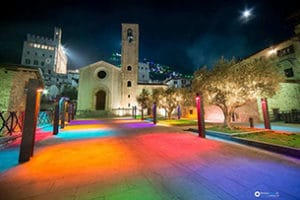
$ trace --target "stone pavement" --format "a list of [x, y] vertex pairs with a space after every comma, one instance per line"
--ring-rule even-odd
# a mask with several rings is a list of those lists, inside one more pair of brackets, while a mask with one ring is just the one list
[[[109, 120], [102, 120], [74, 121], [56, 136], [53, 136], [46, 130], [37, 134], [48, 136], [37, 142], [34, 155], [29, 162], [19, 165], [12, 166], [0, 172], [0, 200], [48, 200], [54, 200], [109, 199], [174, 200], [225, 200], [276, 199], [293, 200], [300, 199], [300, 164], [299, 160], [241, 145], [207, 139], [198, 138], [196, 134], [173, 127], [155, 126], [148, 122], [127, 119]], [[0, 151], [1, 164], [10, 156], [1, 157], [1, 153], [15, 155], [17, 144]]]

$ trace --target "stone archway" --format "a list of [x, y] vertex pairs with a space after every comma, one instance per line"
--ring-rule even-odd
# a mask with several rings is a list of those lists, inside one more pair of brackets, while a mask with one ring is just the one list
[[95, 94], [96, 96], [96, 102], [95, 109], [98, 110], [105, 110], [106, 102], [106, 92], [102, 90], [100, 90]]

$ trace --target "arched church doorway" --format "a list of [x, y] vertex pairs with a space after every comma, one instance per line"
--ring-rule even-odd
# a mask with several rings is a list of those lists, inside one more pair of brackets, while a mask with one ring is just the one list
[[105, 91], [101, 90], [97, 92], [96, 95], [96, 110], [105, 110], [106, 93]]

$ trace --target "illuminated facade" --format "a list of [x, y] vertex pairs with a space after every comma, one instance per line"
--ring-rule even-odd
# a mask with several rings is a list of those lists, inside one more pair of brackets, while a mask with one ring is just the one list
[[62, 29], [55, 27], [54, 30], [54, 34], [53, 38], [49, 38], [27, 34], [27, 39], [24, 43], [23, 48], [22, 57], [21, 61], [22, 65], [28, 66], [40, 69], [42, 73], [46, 89], [48, 93], [43, 95], [50, 100], [54, 99], [58, 95], [60, 94], [66, 84], [73, 87], [78, 87], [79, 73], [74, 71], [67, 71], [67, 64], [68, 60], [65, 52], [61, 43], [62, 33]]
[[67, 57], [64, 51], [61, 42], [62, 29], [58, 28], [54, 28], [54, 35], [53, 39], [28, 34], [26, 42], [24, 40], [23, 49], [21, 63], [23, 65], [35, 67], [40, 68], [44, 74], [49, 74], [53, 73], [66, 74], [67, 72]]
[[141, 83], [149, 83], [150, 81], [150, 68], [149, 63], [144, 63], [140, 62], [138, 68], [138, 82]]
[[[247, 67], [247, 65], [250, 65], [258, 60], [264, 59], [269, 63], [275, 66], [285, 77], [285, 81], [280, 84], [280, 89], [273, 98], [268, 98], [268, 105], [269, 111], [273, 119], [276, 119], [278, 114], [285, 112], [290, 112], [293, 110], [300, 110], [300, 36], [300, 24], [295, 26], [295, 36], [288, 39], [282, 42], [262, 50], [256, 53], [245, 59], [238, 64], [243, 67]], [[263, 97], [258, 97], [257, 104], [259, 115], [260, 121], [262, 118], [261, 103], [260, 99]]]
[[138, 63], [139, 49], [139, 31], [138, 24], [122, 24], [122, 45], [121, 68], [112, 64], [102, 61], [100, 61], [84, 67], [80, 69], [78, 96], [78, 109], [77, 114], [80, 116], [101, 116], [101, 114], [108, 115], [106, 114], [122, 115], [131, 114], [133, 106], [139, 106], [137, 102], [136, 97], [141, 93], [142, 89], [146, 89], [150, 91], [155, 88], [160, 87], [167, 87], [166, 85], [160, 84], [153, 84], [149, 82], [149, 64]]
[[190, 87], [191, 85], [191, 79], [185, 78], [170, 78], [166, 80], [165, 79], [165, 83], [169, 86], [167, 87], [180, 88]]
[[138, 24], [122, 24], [122, 36], [121, 71], [121, 96], [122, 94], [121, 107], [124, 108], [130, 108], [136, 104], [137, 89], [138, 77], [138, 69], [139, 47], [139, 29]]
[[[244, 59], [236, 64], [236, 68], [245, 68], [250, 67], [258, 61], [263, 60], [276, 67], [285, 77], [285, 81], [280, 84], [280, 90], [272, 98], [268, 98], [268, 107], [271, 119], [272, 120], [282, 120], [282, 113], [290, 113], [294, 111], [300, 111], [300, 24], [295, 27], [295, 36], [292, 37], [284, 41], [270, 47], [264, 49]], [[245, 105], [236, 109], [234, 114], [232, 116], [232, 121], [239, 122], [248, 122], [250, 117], [254, 119], [254, 121], [263, 121], [262, 114], [261, 97], [257, 97]], [[207, 106], [205, 109], [205, 121], [222, 122], [224, 118], [222, 111], [216, 106]], [[195, 117], [195, 112], [191, 111], [190, 117]]]

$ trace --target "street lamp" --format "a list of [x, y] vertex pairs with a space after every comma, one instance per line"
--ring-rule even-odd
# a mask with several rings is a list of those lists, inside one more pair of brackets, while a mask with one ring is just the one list
[[202, 96], [198, 95], [200, 94], [198, 92], [196, 95], [196, 102], [197, 112], [198, 128], [198, 136], [201, 137], [205, 138], [205, 129], [204, 118], [203, 101]]

